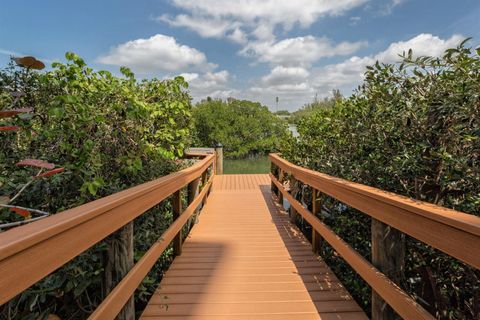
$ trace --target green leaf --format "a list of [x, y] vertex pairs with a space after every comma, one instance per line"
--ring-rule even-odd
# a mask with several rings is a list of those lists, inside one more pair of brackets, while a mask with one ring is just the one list
[[94, 183], [88, 183], [87, 186], [88, 190], [90, 193], [90, 194], [95, 196], [97, 192], [98, 188], [98, 186]]

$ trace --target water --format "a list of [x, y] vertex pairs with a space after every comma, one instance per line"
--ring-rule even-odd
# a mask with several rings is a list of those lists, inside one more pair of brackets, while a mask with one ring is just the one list
[[256, 157], [243, 159], [237, 159], [233, 160], [225, 159], [224, 162], [224, 174], [265, 174], [270, 172], [270, 162], [267, 156]]

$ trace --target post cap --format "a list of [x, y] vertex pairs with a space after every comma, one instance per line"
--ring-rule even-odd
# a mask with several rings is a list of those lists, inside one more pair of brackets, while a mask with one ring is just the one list
[[219, 142], [215, 142], [214, 144], [214, 148], [223, 148], [223, 145]]

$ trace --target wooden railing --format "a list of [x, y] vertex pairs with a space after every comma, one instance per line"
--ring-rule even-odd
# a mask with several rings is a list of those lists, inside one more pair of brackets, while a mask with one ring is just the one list
[[[278, 171], [278, 178], [271, 173], [272, 189], [278, 190], [278, 199], [283, 202], [282, 198], [287, 199], [293, 209], [294, 214], [299, 213], [312, 227], [312, 244], [317, 233], [350, 265], [372, 288], [379, 295], [404, 319], [435, 319], [410, 296], [371, 263], [358, 253], [337, 235], [314, 214], [318, 213], [317, 196], [317, 192], [322, 192], [390, 226], [454, 257], [475, 268], [480, 268], [480, 218], [475, 216], [420, 201], [411, 199], [371, 187], [351, 182], [297, 166], [287, 161], [276, 154], [269, 154], [274, 171]], [[281, 181], [285, 174], [290, 175], [289, 179], [299, 180], [313, 189], [313, 214], [290, 194]]]
[[[32, 223], [8, 231], [0, 234], [0, 306], [6, 302], [112, 233], [126, 225], [145, 212], [167, 198], [173, 195], [172, 205], [175, 220], [171, 225], [134, 266], [110, 293], [90, 317], [90, 319], [113, 319], [118, 314], [157, 260], [173, 240], [176, 254], [181, 253], [182, 239], [181, 230], [200, 205], [206, 201], [214, 177], [215, 154], [202, 154], [197, 152], [193, 155], [203, 158], [189, 168], [117, 193]], [[180, 190], [188, 185], [189, 206], [182, 211]], [[199, 185], [203, 185], [202, 191], [198, 191]]]

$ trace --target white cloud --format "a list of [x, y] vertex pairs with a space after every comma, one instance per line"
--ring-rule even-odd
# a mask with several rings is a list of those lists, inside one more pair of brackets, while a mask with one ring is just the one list
[[407, 1], [405, 0], [391, 0], [383, 6], [380, 11], [380, 13], [384, 15], [388, 15], [391, 14], [396, 7]]
[[275, 40], [274, 31], [274, 27], [272, 24], [264, 23], [260, 23], [252, 30], [251, 34], [258, 40], [256, 41], [267, 42], [272, 42]]
[[230, 76], [229, 72], [225, 70], [215, 72], [207, 72], [203, 74], [193, 73], [185, 73], [181, 74], [189, 84], [189, 89], [195, 101], [198, 101], [209, 96], [213, 98], [227, 98], [236, 95], [239, 91], [229, 88]]
[[202, 37], [207, 38], [220, 38], [225, 37], [239, 44], [243, 44], [247, 42], [247, 37], [240, 27], [240, 23], [220, 18], [216, 18], [201, 16], [180, 14], [174, 17], [164, 14], [155, 20], [165, 22], [172, 26], [179, 27], [184, 27], [196, 32]]
[[412, 49], [414, 57], [426, 55], [431, 56], [441, 56], [446, 49], [456, 46], [465, 38], [460, 35], [455, 35], [445, 40], [431, 34], [420, 34], [406, 41], [401, 41], [393, 43], [385, 50], [373, 55], [362, 57], [354, 56], [340, 63], [325, 66], [317, 69], [313, 72], [312, 81], [313, 85], [320, 91], [328, 91], [332, 89], [339, 88], [347, 92], [361, 83], [367, 65], [371, 65], [378, 61], [385, 63], [393, 63], [401, 61], [399, 55]]
[[286, 84], [296, 83], [305, 81], [309, 77], [309, 73], [306, 69], [298, 67], [288, 67], [278, 66], [271, 70], [271, 71], [267, 76], [262, 77], [262, 81], [265, 85], [272, 86], [276, 86]]
[[434, 56], [441, 56], [446, 49], [457, 46], [464, 38], [462, 35], [454, 35], [448, 39], [444, 40], [431, 34], [422, 33], [407, 41], [401, 41], [393, 43], [384, 51], [374, 56], [374, 59], [384, 62], [395, 62], [400, 60], [398, 55], [409, 51], [407, 50], [412, 49], [414, 56], [421, 56], [425, 55]]
[[216, 18], [227, 18], [245, 23], [253, 23], [256, 21], [268, 22], [275, 25], [280, 24], [289, 29], [293, 24], [298, 23], [304, 27], [308, 27], [320, 17], [327, 15], [338, 15], [367, 2], [369, 0], [299, 0], [295, 1], [287, 0], [266, 0], [262, 1], [252, 0], [232, 0], [228, 1], [208, 0], [172, 0], [172, 3], [177, 7], [193, 13], [209, 16]]
[[212, 37], [216, 38], [225, 37], [242, 45], [252, 41], [271, 41], [275, 39], [274, 31], [278, 25], [288, 32], [295, 24], [305, 29], [320, 18], [326, 16], [334, 16], [342, 14], [369, 1], [369, 0], [270, 0], [259, 1], [255, 0], [228, 0], [224, 1], [212, 0], [171, 0], [172, 4], [185, 12], [172, 17], [165, 15], [160, 16], [156, 20], [166, 22], [172, 26], [189, 28], [203, 37]]
[[386, 63], [394, 63], [400, 60], [399, 54], [412, 49], [414, 56], [426, 55], [435, 56], [441, 56], [446, 49], [455, 46], [465, 38], [456, 34], [446, 40], [429, 34], [420, 34], [408, 40], [392, 43], [383, 51], [365, 57], [353, 56], [341, 62], [307, 70], [300, 67], [290, 67], [278, 66], [272, 69], [269, 74], [262, 77], [259, 82], [243, 93], [246, 98], [259, 100], [263, 103], [273, 106], [275, 105], [275, 97], [279, 96], [281, 101], [279, 109], [294, 109], [310, 101], [317, 93], [319, 97], [329, 96], [332, 89], [339, 89], [346, 95], [350, 95], [351, 91], [362, 82], [367, 65], [371, 65], [378, 61]]
[[325, 37], [317, 38], [309, 36], [286, 39], [279, 41], [275, 37], [281, 27], [286, 32], [295, 26], [306, 28], [324, 16], [338, 16], [371, 0], [265, 0], [261, 1], [253, 0], [170, 0], [172, 4], [184, 12], [174, 16], [162, 15], [156, 19], [177, 27], [184, 27], [193, 31], [206, 38], [225, 38], [243, 46], [238, 53], [243, 56], [255, 59], [256, 62], [265, 62], [275, 65], [296, 65], [307, 66], [323, 57], [351, 54], [363, 46], [366, 42], [343, 42], [339, 44], [335, 44]]
[[199, 74], [197, 73], [183, 73], [179, 75], [183, 77], [185, 81], [189, 82], [193, 81], [199, 77]]
[[111, 49], [109, 53], [98, 58], [97, 61], [102, 64], [126, 66], [137, 72], [153, 73], [160, 71], [183, 71], [192, 69], [199, 70], [212, 70], [216, 65], [208, 63], [205, 54], [197, 50], [186, 45], [180, 45], [173, 37], [157, 34], [147, 39], [136, 39], [119, 45]]
[[212, 73], [213, 72], [208, 72], [203, 76], [204, 80], [205, 80], [204, 85], [209, 86], [210, 84], [213, 85], [224, 85], [228, 82], [229, 78], [229, 72], [225, 70], [223, 70], [218, 72]]
[[232, 33], [229, 34], [228, 37], [231, 40], [237, 43], [241, 44], [245, 44], [247, 41], [247, 35], [239, 28], [235, 28]]
[[325, 37], [317, 38], [308, 34], [308, 36], [284, 39], [275, 43], [269, 42], [252, 42], [239, 52], [241, 55], [255, 58], [261, 62], [268, 62], [275, 65], [298, 66], [307, 66], [324, 57], [330, 57], [340, 55], [348, 55], [367, 45], [365, 41], [355, 42], [342, 42], [338, 44], [334, 44], [331, 40]]
[[166, 22], [171, 25], [177, 27], [185, 27], [196, 32], [201, 36], [207, 38], [212, 37], [216, 38], [223, 37], [228, 30], [232, 30], [234, 28], [238, 25], [227, 20], [216, 18], [210, 18], [199, 16], [191, 16], [183, 14], [180, 14], [174, 17], [165, 14], [157, 18], [157, 20]]
[[333, 64], [318, 68], [313, 71], [312, 82], [317, 89], [321, 91], [328, 91], [332, 89], [339, 88], [343, 89], [346, 87], [353, 87], [362, 81], [366, 66], [375, 63], [375, 59], [371, 57], [359, 57], [355, 56], [337, 64]]

